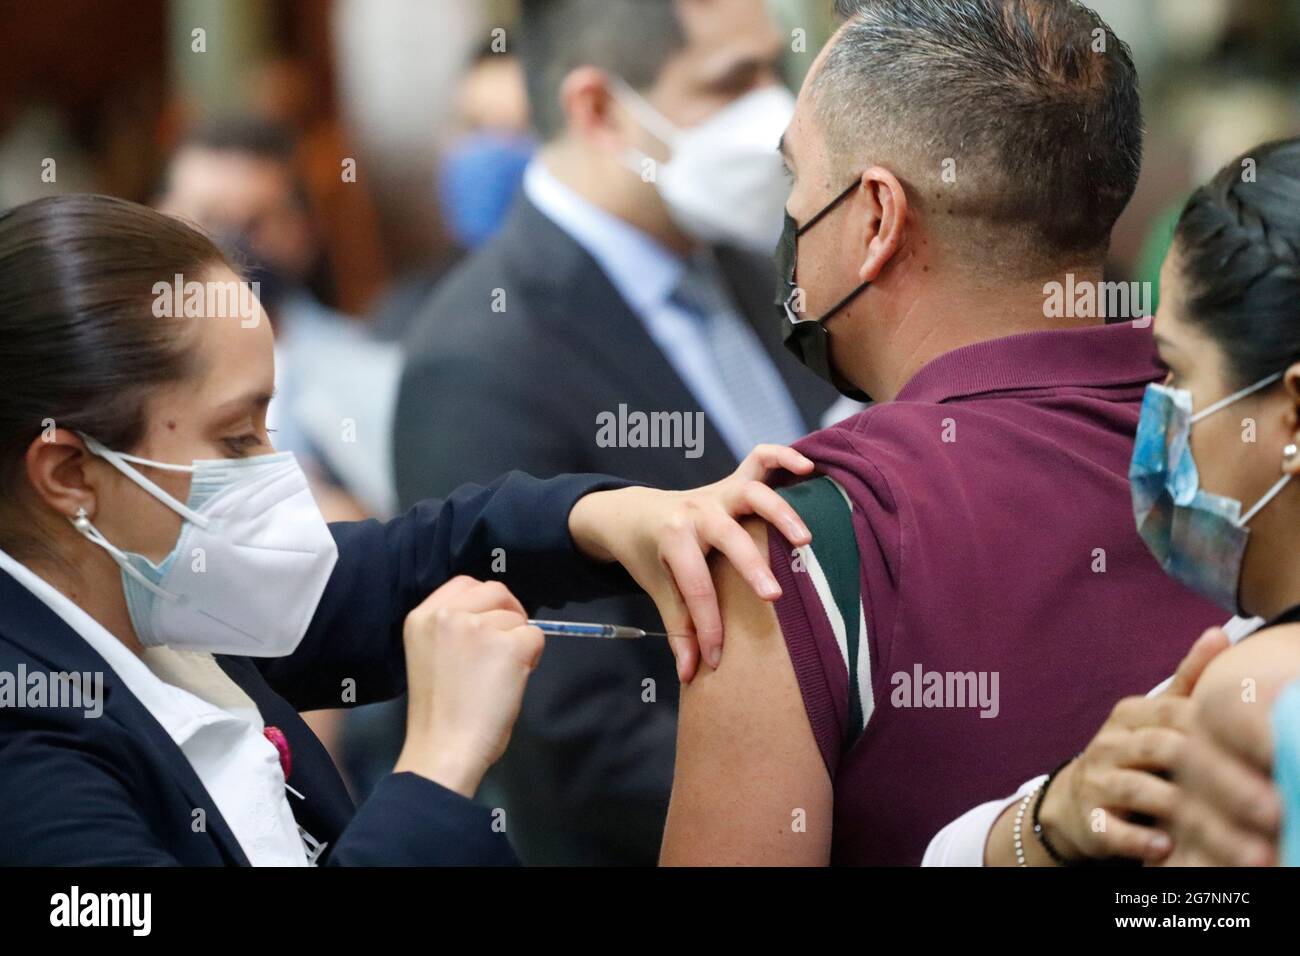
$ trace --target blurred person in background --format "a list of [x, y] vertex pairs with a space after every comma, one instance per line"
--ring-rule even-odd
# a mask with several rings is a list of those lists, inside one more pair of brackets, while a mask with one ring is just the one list
[[500, 229], [521, 187], [525, 168], [536, 149], [536, 141], [531, 132], [526, 90], [519, 58], [509, 52], [495, 52], [492, 40], [471, 60], [457, 90], [455, 129], [439, 160], [434, 189], [452, 248], [431, 267], [404, 279], [384, 297], [373, 317], [374, 333], [384, 339], [400, 340], [438, 282], [466, 253], [482, 245]]
[[[275, 126], [291, 139], [295, 172], [312, 214], [319, 266], [312, 273], [329, 279], [318, 289], [324, 301], [348, 315], [365, 315], [392, 280], [388, 273], [388, 252], [372, 190], [382, 173], [371, 166], [337, 113], [328, 64], [288, 53], [262, 61], [250, 70], [243, 84], [247, 91], [247, 114]], [[341, 176], [341, 161], [351, 159], [364, 168], [356, 177]]]
[[[396, 419], [396, 476], [402, 503], [513, 467], [543, 476], [592, 468], [668, 488], [687, 486], [725, 474], [759, 441], [791, 441], [815, 426], [835, 395], [784, 351], [771, 312], [771, 261], [786, 188], [774, 148], [793, 101], [777, 77], [785, 43], [760, 0], [529, 0], [517, 33], [541, 153], [527, 168], [522, 196], [499, 234], [452, 273], [411, 327]], [[573, 864], [652, 863], [657, 855], [672, 771], [678, 685], [669, 653], [654, 642], [608, 642], [596, 648], [553, 641], [527, 696], [512, 748], [496, 778], [524, 861]], [[620, 426], [601, 437], [601, 424], [630, 414], [675, 414], [680, 425], [674, 447], [644, 447]], [[653, 605], [634, 599], [562, 609], [562, 616], [658, 628]]]
[[213, 236], [260, 288], [260, 297], [276, 328], [277, 392], [268, 416], [279, 446], [302, 457], [328, 519], [341, 520], [373, 514], [384, 518], [395, 511], [389, 470], [392, 411], [401, 362], [399, 349], [372, 340], [363, 325], [323, 303], [331, 284], [320, 247], [320, 233], [295, 162], [294, 142], [284, 128], [254, 117], [232, 117], [201, 124], [182, 141], [169, 161], [156, 205], [159, 210], [195, 224]]
[[499, 230], [521, 185], [525, 169], [537, 145], [530, 131], [527, 95], [521, 64], [517, 56], [495, 52], [490, 44], [484, 47], [472, 62], [458, 92], [458, 131], [441, 159], [437, 186], [440, 203], [452, 238], [465, 250], [478, 248]]

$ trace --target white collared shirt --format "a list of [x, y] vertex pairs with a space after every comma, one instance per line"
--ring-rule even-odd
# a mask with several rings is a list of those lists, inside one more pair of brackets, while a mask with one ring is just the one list
[[[534, 157], [525, 171], [523, 190], [528, 200], [565, 232], [591, 256], [642, 323], [648, 333], [722, 437], [735, 458], [741, 461], [753, 448], [749, 433], [721, 382], [713, 362], [706, 331], [699, 319], [670, 300], [682, 278], [686, 263], [651, 237], [577, 194], [549, 172], [540, 158]], [[803, 419], [773, 363], [767, 376], [769, 389], [780, 389], [779, 400], [788, 404], [795, 421]]]
[[220, 667], [211, 654], [175, 650], [164, 646], [147, 649], [138, 657], [81, 608], [32, 571], [0, 549], [0, 567], [42, 601], [101, 656], [126, 687], [140, 701], [181, 749], [250, 861], [255, 866], [307, 866], [307, 852], [287, 798], [286, 782], [276, 747], [263, 735], [264, 721], [255, 704]]

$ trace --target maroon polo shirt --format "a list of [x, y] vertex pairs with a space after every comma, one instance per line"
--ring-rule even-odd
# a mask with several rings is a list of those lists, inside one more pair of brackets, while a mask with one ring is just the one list
[[[796, 445], [843, 491], [853, 535], [836, 559], [831, 535], [815, 535], [810, 560], [798, 560], [778, 530], [769, 528], [772, 564], [784, 591], [776, 609], [816, 740], [834, 785], [833, 862], [843, 864], [919, 864], [929, 840], [942, 826], [975, 804], [1013, 792], [1025, 778], [1048, 771], [1083, 748], [1122, 696], [1144, 693], [1171, 673], [1202, 629], [1223, 622], [1222, 612], [1166, 577], [1135, 531], [1127, 475], [1143, 390], [1161, 376], [1149, 329], [1127, 324], [1022, 334], [956, 349], [923, 366], [892, 402], [877, 404], [840, 424], [809, 436]], [[857, 545], [860, 626], [828, 596], [827, 583]]]

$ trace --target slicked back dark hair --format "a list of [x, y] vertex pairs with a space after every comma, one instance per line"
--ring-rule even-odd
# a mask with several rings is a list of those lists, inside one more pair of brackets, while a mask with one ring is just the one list
[[990, 223], [1029, 227], [1033, 241], [1048, 255], [1090, 254], [1106, 249], [1112, 227], [1136, 188], [1141, 159], [1142, 123], [1136, 73], [1128, 48], [1093, 11], [1072, 0], [837, 0], [837, 11], [847, 19], [814, 81], [814, 97], [834, 155], [850, 176], [872, 162], [893, 159], [916, 167], [894, 171], [914, 183], [940, 184], [945, 159], [956, 176], [940, 208]]
[[172, 281], [175, 275], [198, 280], [209, 270], [229, 265], [210, 239], [177, 219], [121, 199], [91, 194], [68, 194], [34, 200], [0, 214], [0, 342], [4, 342], [0, 378], [0, 547], [21, 559], [43, 551], [40, 530], [27, 515], [18, 514], [18, 489], [26, 450], [48, 424], [89, 434], [111, 448], [130, 450], [144, 437], [146, 405], [156, 390], [182, 381], [196, 371], [192, 322], [153, 316], [154, 283]]
[[594, 66], [621, 77], [637, 91], [653, 86], [667, 61], [685, 45], [685, 35], [677, 15], [674, 0], [522, 0], [519, 51], [525, 74], [533, 125], [542, 141], [551, 141], [565, 131], [565, 118], [559, 97], [563, 80], [572, 70], [582, 66]]

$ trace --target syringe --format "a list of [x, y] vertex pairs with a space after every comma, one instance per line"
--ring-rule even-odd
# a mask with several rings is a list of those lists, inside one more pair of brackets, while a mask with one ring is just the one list
[[667, 636], [661, 633], [649, 632], [636, 627], [608, 624], [538, 620], [529, 620], [528, 624], [538, 627], [548, 636], [576, 636], [611, 639], [622, 639], [641, 638], [649, 636]]

